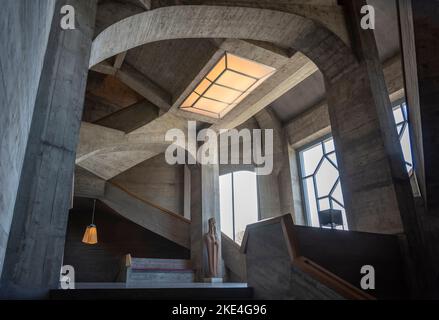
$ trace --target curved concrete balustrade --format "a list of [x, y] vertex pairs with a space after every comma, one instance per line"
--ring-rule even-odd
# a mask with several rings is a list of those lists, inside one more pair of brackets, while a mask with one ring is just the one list
[[199, 5], [189, 6], [173, 6], [161, 8], [135, 15], [120, 21], [106, 29], [94, 40], [89, 64], [90, 68], [111, 57], [139, 46], [158, 41], [189, 38], [207, 38], [244, 39], [268, 42], [284, 48], [290, 48], [305, 53], [321, 70], [330, 81], [349, 71], [349, 66], [355, 63], [356, 59], [347, 45], [335, 34], [320, 24], [296, 14], [272, 10], [246, 7], [210, 6]]
[[247, 39], [263, 41], [274, 43], [284, 47], [290, 47], [296, 38], [305, 32], [315, 27], [315, 23], [298, 15], [278, 11], [252, 8], [217, 6], [208, 6], [198, 5], [196, 6], [174, 6], [156, 9], [148, 12], [141, 13], [125, 19], [109, 27], [100, 34], [93, 43], [90, 61], [90, 68], [107, 59], [118, 54], [145, 44], [164, 40], [190, 38], [210, 38]]

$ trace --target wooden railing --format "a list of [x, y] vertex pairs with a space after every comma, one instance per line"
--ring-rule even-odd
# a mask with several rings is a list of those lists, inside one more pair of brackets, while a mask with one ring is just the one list
[[161, 211], [165, 214], [171, 215], [172, 216], [186, 223], [190, 224], [190, 220], [187, 219], [179, 214], [173, 212], [156, 204], [155, 204], [150, 201], [143, 198], [129, 190], [125, 187], [115, 182], [109, 181], [107, 181], [107, 183], [119, 189], [127, 194], [131, 197], [136, 199], [152, 207]]

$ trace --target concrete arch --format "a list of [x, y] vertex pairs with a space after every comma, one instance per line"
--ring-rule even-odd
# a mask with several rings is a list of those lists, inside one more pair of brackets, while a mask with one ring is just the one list
[[296, 14], [266, 9], [220, 6], [189, 5], [187, 6], [174, 6], [161, 8], [129, 17], [107, 28], [93, 41], [90, 63], [91, 67], [113, 56], [139, 46], [153, 42], [172, 39], [193, 38], [221, 38], [246, 39], [270, 42], [283, 47], [291, 48], [304, 53], [315, 63], [330, 82], [335, 78], [349, 71], [356, 62], [351, 50], [344, 42], [328, 29], [313, 21]]

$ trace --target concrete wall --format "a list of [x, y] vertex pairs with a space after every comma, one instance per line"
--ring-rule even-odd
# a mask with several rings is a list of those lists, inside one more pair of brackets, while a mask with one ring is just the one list
[[177, 214], [184, 215], [184, 166], [180, 165], [172, 166], [167, 164], [163, 153], [138, 165], [112, 179], [111, 181], [117, 183], [136, 195], [154, 204], [164, 208]]
[[23, 163], [39, 82], [43, 65], [54, 8], [55, 0], [7, 0], [1, 2], [2, 8], [0, 12], [0, 47], [0, 107], [1, 111], [0, 120], [0, 132], [1, 142], [0, 165], [0, 274], [3, 267], [3, 262], [20, 178], [20, 174]]
[[76, 282], [114, 282], [117, 278], [122, 258], [128, 253], [137, 258], [189, 259], [189, 250], [188, 250], [120, 216], [101, 202], [97, 202], [96, 207], [95, 221], [98, 232], [98, 245], [87, 245], [81, 242], [86, 226], [90, 224], [93, 205], [92, 199], [75, 198], [75, 204], [70, 213], [65, 246], [64, 263], [75, 267]]

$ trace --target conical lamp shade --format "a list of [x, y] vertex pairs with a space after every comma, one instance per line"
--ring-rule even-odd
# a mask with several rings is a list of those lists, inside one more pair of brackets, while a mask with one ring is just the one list
[[92, 224], [93, 225], [88, 226], [83, 237], [82, 242], [88, 244], [96, 244], [98, 243], [97, 234], [97, 230], [96, 226]]

